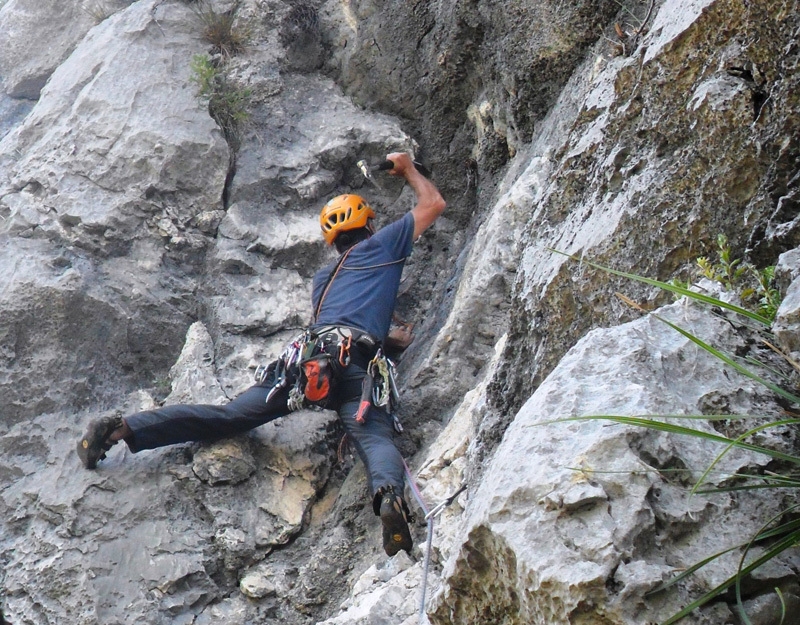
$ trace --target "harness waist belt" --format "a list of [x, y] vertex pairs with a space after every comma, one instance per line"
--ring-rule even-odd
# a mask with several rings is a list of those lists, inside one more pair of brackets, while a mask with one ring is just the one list
[[332, 333], [336, 334], [342, 339], [350, 338], [353, 344], [357, 345], [364, 351], [373, 355], [382, 343], [370, 334], [357, 328], [345, 326], [332, 326], [319, 326], [311, 328], [312, 332], [319, 337]]

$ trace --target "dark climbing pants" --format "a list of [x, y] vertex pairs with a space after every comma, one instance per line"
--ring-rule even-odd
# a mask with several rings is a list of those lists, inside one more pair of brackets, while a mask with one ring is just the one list
[[[289, 414], [287, 406], [288, 387], [282, 389], [266, 402], [272, 384], [252, 386], [226, 405], [173, 405], [134, 414], [124, 419], [133, 433], [125, 441], [133, 452], [193, 441], [209, 441], [235, 436]], [[370, 492], [373, 496], [380, 487], [390, 485], [402, 494], [404, 485], [404, 460], [393, 442], [394, 432], [392, 417], [383, 410], [372, 407], [364, 425], [357, 423], [354, 418], [360, 402], [361, 384], [366, 370], [352, 363], [344, 372], [344, 376], [335, 393], [335, 407], [349, 437], [366, 467]]]

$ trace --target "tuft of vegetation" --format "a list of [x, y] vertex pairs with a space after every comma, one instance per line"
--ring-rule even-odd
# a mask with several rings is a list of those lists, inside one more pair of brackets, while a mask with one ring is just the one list
[[757, 300], [758, 310], [765, 316], [772, 320], [774, 320], [781, 303], [781, 296], [779, 290], [776, 288], [774, 279], [776, 266], [772, 265], [760, 270], [751, 267], [751, 272], [758, 283], [754, 293]]
[[81, 10], [90, 16], [94, 20], [97, 25], [109, 17], [114, 13], [114, 9], [106, 4], [103, 0], [93, 0], [95, 1], [85, 3], [80, 5]]
[[[759, 530], [746, 542], [705, 557], [653, 590], [648, 595], [663, 592], [689, 577], [712, 561], [734, 551], [740, 552], [738, 565], [729, 577], [666, 620], [660, 625], [672, 625], [732, 589], [741, 622], [745, 625], [753, 625], [744, 608], [743, 582], [757, 569], [786, 551], [800, 547], [800, 504], [792, 502], [798, 498], [783, 498], [787, 492], [800, 493], [800, 454], [773, 449], [760, 443], [763, 433], [770, 430], [780, 433], [796, 430], [800, 422], [796, 413], [772, 419], [759, 415], [657, 415], [635, 416], [593, 415], [568, 418], [558, 421], [602, 420], [702, 439], [724, 447], [713, 459], [692, 488], [692, 494], [711, 494], [738, 491], [744, 496], [746, 491], [770, 489], [781, 504], [779, 513], [765, 520]], [[675, 282], [667, 283], [611, 269], [584, 259], [570, 258], [611, 274], [642, 282], [746, 318], [761, 326], [757, 333], [765, 333], [771, 325], [780, 296], [771, 285], [775, 268], [756, 272], [760, 288], [759, 313], [695, 292]], [[745, 360], [724, 352], [668, 320], [654, 313], [649, 313], [725, 364], [775, 393], [784, 403], [794, 407], [800, 406], [800, 397], [793, 388], [789, 390], [771, 381], [764, 365], [751, 359]], [[718, 237], [719, 258], [715, 261], [707, 259], [697, 262], [706, 276], [732, 289], [748, 275], [753, 276], [753, 270], [745, 264], [731, 258], [729, 244], [723, 234]], [[728, 476], [716, 487], [706, 486], [708, 477], [724, 456], [736, 449], [759, 453], [775, 461], [767, 472], [740, 472]], [[724, 436], [673, 422], [677, 420], [756, 421], [738, 436]], [[796, 372], [800, 372], [800, 366], [782, 353], [767, 340], [762, 341], [766, 345], [781, 355]], [[785, 612], [786, 604], [779, 588], [775, 588], [776, 594]], [[647, 312], [626, 297], [619, 296], [640, 311]], [[781, 384], [791, 385], [791, 377], [785, 376]], [[759, 366], [763, 371], [754, 370], [751, 365]]]
[[741, 259], [732, 259], [730, 246], [726, 235], [720, 233], [717, 237], [718, 254], [718, 258], [716, 262], [712, 261], [709, 257], [702, 257], [698, 258], [697, 263], [704, 276], [719, 283], [724, 286], [726, 290], [733, 291], [736, 285], [738, 285], [747, 271], [746, 265], [741, 264]]
[[248, 108], [251, 96], [250, 90], [240, 88], [233, 84], [227, 78], [219, 63], [206, 55], [194, 55], [191, 64], [192, 74], [191, 79], [197, 86], [197, 97], [202, 101], [207, 102], [209, 113], [222, 130], [227, 141], [233, 152], [239, 149], [241, 141], [241, 129], [249, 118]]
[[[613, 37], [609, 37], [602, 33], [602, 37], [611, 44], [613, 56], [628, 56], [635, 50], [642, 36], [648, 29], [648, 23], [653, 13], [655, 0], [649, 0], [645, 16], [640, 18], [635, 11], [619, 0], [615, 0], [625, 18], [613, 23]], [[641, 6], [640, 1], [633, 4]]]
[[314, 6], [301, 2], [294, 4], [289, 12], [284, 19], [284, 28], [307, 33], [318, 34], [320, 30], [319, 18], [317, 10]]
[[208, 0], [195, 0], [191, 3], [194, 12], [202, 23], [203, 29], [203, 36], [212, 46], [212, 52], [228, 57], [238, 54], [243, 51], [251, 36], [251, 28], [236, 17], [242, 4], [242, 0], [235, 0], [227, 11], [217, 12]]
[[762, 316], [772, 322], [781, 303], [781, 296], [774, 284], [775, 266], [770, 266], [760, 269], [739, 258], [733, 258], [731, 249], [727, 236], [719, 233], [716, 238], [717, 248], [715, 257], [699, 257], [696, 262], [697, 268], [694, 275], [687, 281], [683, 281], [678, 278], [673, 279], [670, 284], [688, 289], [696, 278], [701, 276], [720, 284], [729, 292], [738, 296], [743, 305], [757, 311]]

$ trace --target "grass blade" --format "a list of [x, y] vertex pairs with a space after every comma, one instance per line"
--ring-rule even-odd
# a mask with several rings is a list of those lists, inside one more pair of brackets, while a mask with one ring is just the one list
[[800, 423], [800, 419], [787, 419], [760, 425], [745, 432], [730, 443], [712, 462], [706, 469], [690, 492], [695, 495], [699, 486], [704, 483], [706, 478], [719, 461], [734, 447], [745, 439], [760, 431], [767, 429], [784, 425], [795, 425]]
[[545, 248], [552, 252], [569, 258], [577, 262], [585, 264], [608, 273], [640, 282], [680, 295], [684, 296], [709, 305], [726, 309], [751, 319], [767, 327], [771, 327], [771, 322], [768, 318], [738, 306], [679, 286], [633, 274], [628, 273], [613, 269], [583, 258], [568, 254], [552, 248]]
[[733, 585], [742, 577], [748, 574], [757, 568], [791, 547], [795, 546], [800, 538], [800, 531], [791, 534], [777, 543], [753, 562], [723, 582], [701, 597], [685, 607], [685, 608], [662, 623], [661, 625], [671, 625], [677, 622], [695, 610], [724, 592]]
[[783, 397], [794, 403], [800, 404], [800, 397], [786, 391], [777, 385], [762, 378], [734, 360], [726, 354], [706, 343], [694, 335], [673, 323], [654, 313], [650, 313], [654, 317], [666, 324], [709, 353], [732, 367], [745, 376], [750, 378]]
[[[776, 520], [798, 508], [800, 504], [796, 504], [786, 509], [782, 510], [763, 525], [761, 529], [757, 535], [753, 537], [745, 549], [740, 560], [736, 576], [736, 586], [735, 588], [738, 608], [745, 625], [752, 625], [750, 620], [745, 611], [741, 594], [741, 580], [748, 570], [753, 570], [759, 566], [758, 559], [743, 569], [744, 561], [752, 546], [761, 535], [765, 528], [772, 524]], [[795, 529], [794, 531], [790, 531], [787, 536], [769, 551], [768, 551], [760, 557], [767, 559], [762, 561], [769, 561], [781, 552], [772, 553], [779, 545], [788, 539], [792, 541], [792, 546], [796, 546], [800, 538], [800, 530]], [[791, 526], [791, 522], [773, 530], [774, 531]]]
[[757, 544], [765, 540], [785, 535], [788, 533], [800, 530], [800, 519], [783, 524], [775, 528], [758, 533], [750, 542], [739, 544], [719, 552], [696, 563], [679, 574], [663, 583], [656, 588], [646, 593], [645, 597], [664, 591], [692, 574], [707, 564], [720, 557], [737, 549], [748, 548], [753, 544]]
[[787, 612], [787, 608], [785, 599], [782, 592], [779, 587], [775, 587], [774, 589], [778, 597], [781, 604], [781, 617], [778, 625], [782, 625], [785, 621]]
[[737, 442], [723, 436], [689, 428], [642, 417], [633, 417], [610, 415], [589, 415], [563, 418], [556, 421], [574, 421], [605, 420], [627, 425], [631, 425], [675, 434], [692, 436], [723, 444], [734, 442], [737, 448], [743, 449], [763, 454], [767, 456], [800, 465], [800, 457], [744, 442]]
[[714, 560], [734, 550], [744, 547], [744, 543], [729, 548], [719, 552], [700, 561], [683, 571], [678, 575], [668, 580], [652, 590], [645, 593], [645, 598], [666, 590], [684, 579]]
[[795, 480], [782, 482], [777, 479], [775, 483], [751, 484], [736, 486], [717, 487], [704, 489], [697, 489], [694, 494], [706, 494], [710, 495], [730, 492], [756, 490], [786, 488], [796, 488], [800, 487], [800, 482]]

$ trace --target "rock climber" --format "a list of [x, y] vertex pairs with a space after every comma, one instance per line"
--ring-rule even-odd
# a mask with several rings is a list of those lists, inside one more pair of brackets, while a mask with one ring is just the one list
[[85, 468], [93, 470], [111, 446], [123, 439], [132, 452], [192, 441], [209, 441], [236, 435], [274, 420], [306, 405], [320, 405], [336, 410], [367, 471], [373, 509], [382, 522], [383, 549], [390, 556], [412, 549], [408, 508], [404, 499], [404, 462], [394, 443], [394, 421], [389, 412], [370, 400], [374, 371], [386, 369], [376, 366], [389, 332], [403, 267], [415, 241], [444, 211], [446, 204], [436, 186], [419, 171], [408, 153], [397, 152], [386, 156], [393, 166], [387, 173], [405, 178], [416, 194], [416, 206], [403, 217], [377, 231], [374, 226], [375, 213], [363, 198], [351, 194], [334, 197], [324, 206], [319, 216], [324, 241], [338, 250], [340, 260], [314, 274], [312, 291], [313, 321], [300, 340], [295, 340], [278, 360], [270, 364], [258, 382], [225, 405], [171, 405], [126, 416], [105, 416], [92, 420], [76, 447]]

